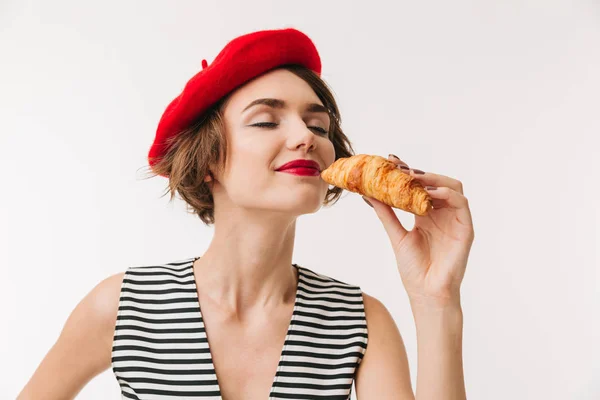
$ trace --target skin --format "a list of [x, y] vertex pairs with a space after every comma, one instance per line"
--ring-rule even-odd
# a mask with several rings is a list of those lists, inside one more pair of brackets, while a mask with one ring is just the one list
[[[317, 128], [329, 128], [328, 114], [306, 111], [308, 103], [322, 104], [309, 85], [289, 71], [274, 70], [240, 87], [231, 96], [224, 110], [226, 131], [229, 145], [228, 161], [223, 170], [211, 168], [214, 179], [205, 178], [211, 183], [215, 202], [215, 232], [209, 247], [194, 265], [199, 298], [223, 399], [264, 399], [268, 397], [292, 311], [298, 277], [291, 266], [297, 216], [319, 211], [329, 185], [318, 177], [301, 177], [275, 171], [277, 167], [291, 160], [302, 158], [314, 160], [324, 168], [334, 162], [334, 144]], [[459, 291], [473, 235], [468, 206], [459, 181], [431, 173], [419, 175], [406, 171], [427, 184], [441, 187], [432, 193], [437, 208], [426, 217], [418, 217], [413, 232], [404, 229], [389, 206], [369, 198], [389, 237], [403, 284], [408, 293], [416, 323], [418, 344], [417, 399], [466, 399], [462, 369], [462, 314]], [[94, 287], [71, 313], [59, 337], [20, 394], [18, 399], [72, 399], [92, 378], [111, 367], [112, 342], [123, 272], [107, 278]], [[359, 400], [414, 399], [406, 353], [401, 335], [390, 313], [379, 300], [363, 292], [370, 342], [356, 375], [356, 393]], [[285, 108], [275, 108], [262, 104], [243, 111], [253, 101], [262, 97], [285, 100]], [[276, 123], [273, 127], [250, 126], [258, 122]], [[402, 161], [389, 157], [400, 165]]]

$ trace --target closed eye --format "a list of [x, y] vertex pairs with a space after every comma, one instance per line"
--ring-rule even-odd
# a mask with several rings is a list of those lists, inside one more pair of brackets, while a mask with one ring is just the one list
[[[278, 124], [277, 123], [263, 122], [259, 122], [254, 124], [250, 125], [251, 126], [259, 127], [274, 128], [278, 126]], [[309, 128], [317, 131], [321, 134], [324, 135], [328, 135], [328, 131], [323, 128], [316, 126], [309, 126]]]
[[315, 126], [311, 127], [308, 128], [314, 129], [318, 131], [324, 135], [328, 135], [328, 131], [323, 128]]
[[249, 126], [262, 127], [275, 127], [279, 124], [274, 123], [264, 122], [260, 122], [256, 123]]

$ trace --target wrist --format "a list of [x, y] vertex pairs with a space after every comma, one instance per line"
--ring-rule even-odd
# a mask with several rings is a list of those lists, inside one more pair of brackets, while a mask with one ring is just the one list
[[432, 295], [417, 293], [418, 294], [409, 293], [409, 301], [413, 311], [439, 311], [451, 309], [461, 309], [461, 305], [460, 290], [448, 291], [441, 294]]
[[410, 304], [417, 327], [422, 324], [431, 322], [437, 325], [441, 323], [445, 325], [449, 324], [462, 326], [463, 319], [463, 315], [460, 296], [452, 296], [438, 297], [414, 296], [409, 298]]

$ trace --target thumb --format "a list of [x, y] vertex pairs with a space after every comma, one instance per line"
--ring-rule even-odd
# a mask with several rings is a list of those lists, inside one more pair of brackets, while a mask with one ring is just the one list
[[399, 220], [392, 208], [386, 204], [370, 197], [362, 196], [367, 203], [373, 207], [378, 217], [382, 223], [393, 247], [397, 244], [401, 242], [408, 232]]

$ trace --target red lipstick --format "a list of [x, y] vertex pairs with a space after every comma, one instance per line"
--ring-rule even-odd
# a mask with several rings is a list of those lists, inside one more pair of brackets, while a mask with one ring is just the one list
[[278, 172], [284, 172], [296, 175], [305, 176], [320, 176], [320, 165], [316, 162], [312, 160], [301, 159], [297, 159], [284, 164], [277, 169]]

